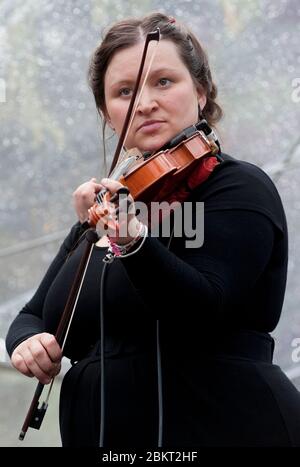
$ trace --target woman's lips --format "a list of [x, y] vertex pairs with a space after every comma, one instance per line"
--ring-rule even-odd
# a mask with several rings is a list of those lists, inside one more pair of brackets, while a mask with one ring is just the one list
[[148, 121], [150, 122], [145, 122], [143, 125], [138, 128], [138, 131], [140, 131], [145, 134], [148, 134], [152, 133], [156, 131], [161, 127], [164, 122], [162, 121]]

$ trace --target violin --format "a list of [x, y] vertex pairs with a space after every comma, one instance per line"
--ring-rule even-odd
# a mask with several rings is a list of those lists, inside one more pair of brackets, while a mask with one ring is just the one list
[[[185, 129], [157, 152], [153, 154], [136, 155], [132, 154], [116, 167], [109, 176], [124, 185], [129, 191], [135, 201], [141, 201], [147, 204], [151, 202], [174, 201], [183, 202], [182, 189], [187, 183], [191, 190], [206, 179], [210, 174], [216, 165], [220, 163], [218, 142], [215, 133], [203, 118], [200, 122]], [[101, 217], [99, 213], [99, 205], [104, 205], [109, 199], [109, 194], [101, 192], [96, 198], [96, 203], [89, 209], [89, 226], [95, 226]]]

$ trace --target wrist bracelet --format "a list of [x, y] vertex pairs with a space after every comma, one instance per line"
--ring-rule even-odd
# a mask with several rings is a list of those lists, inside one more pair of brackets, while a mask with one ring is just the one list
[[121, 252], [127, 252], [143, 235], [145, 225], [140, 222], [139, 223], [139, 229], [135, 237], [127, 243], [125, 244], [120, 244], [116, 242], [109, 242], [118, 248]]
[[[128, 253], [122, 254], [118, 256], [122, 258], [128, 257], [138, 252], [141, 248], [145, 242], [146, 239], [148, 235], [148, 228], [147, 226], [143, 224], [144, 230], [143, 235], [140, 236], [139, 239], [142, 238], [142, 240], [139, 246], [135, 250], [131, 251]], [[137, 243], [136, 241], [135, 243]]]
[[[107, 255], [103, 259], [104, 262], [112, 262], [115, 257], [122, 258], [128, 257], [134, 254], [140, 250], [144, 243], [148, 235], [148, 227], [142, 223], [138, 233], [135, 238], [128, 243], [124, 245], [119, 245], [109, 240], [110, 246], [109, 246]], [[142, 237], [142, 241], [138, 247], [132, 251], [128, 251], [141, 239]]]

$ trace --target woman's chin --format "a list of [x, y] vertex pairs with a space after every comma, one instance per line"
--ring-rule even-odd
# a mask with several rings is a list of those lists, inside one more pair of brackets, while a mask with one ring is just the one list
[[140, 146], [139, 148], [141, 152], [156, 152], [160, 150], [171, 138], [161, 138], [157, 139], [157, 140], [153, 138], [153, 140], [146, 143], [147, 142], [143, 142]]

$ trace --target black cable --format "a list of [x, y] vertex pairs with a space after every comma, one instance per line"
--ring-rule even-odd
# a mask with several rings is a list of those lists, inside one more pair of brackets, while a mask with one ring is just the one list
[[104, 350], [104, 285], [106, 269], [109, 263], [104, 262], [103, 268], [101, 276], [100, 289], [100, 377], [101, 381], [100, 382], [100, 426], [99, 447], [103, 447], [104, 440], [105, 424], [105, 381]]
[[[163, 439], [163, 389], [162, 372], [161, 357], [160, 340], [159, 323], [159, 319], [156, 322], [156, 339], [157, 361], [157, 371], [158, 393], [158, 410], [159, 414], [158, 421], [158, 447], [161, 448]], [[174, 225], [167, 245], [167, 249], [169, 250], [174, 234]]]
[[[100, 284], [100, 379], [101, 377], [100, 386], [100, 426], [99, 447], [104, 447], [105, 419], [105, 371], [104, 348], [104, 289], [106, 269], [109, 263], [109, 262], [104, 261]], [[160, 344], [159, 321], [158, 319], [156, 322], [156, 338], [157, 360], [157, 371], [158, 393], [158, 447], [162, 447], [163, 433], [163, 393], [161, 355]], [[174, 233], [174, 226], [167, 246], [169, 250]]]
[[158, 410], [159, 414], [158, 427], [158, 447], [162, 447], [163, 431], [163, 405], [162, 382], [162, 376], [161, 355], [159, 333], [159, 320], [157, 320], [156, 323], [156, 333], [157, 355], [157, 370], [158, 392]]

